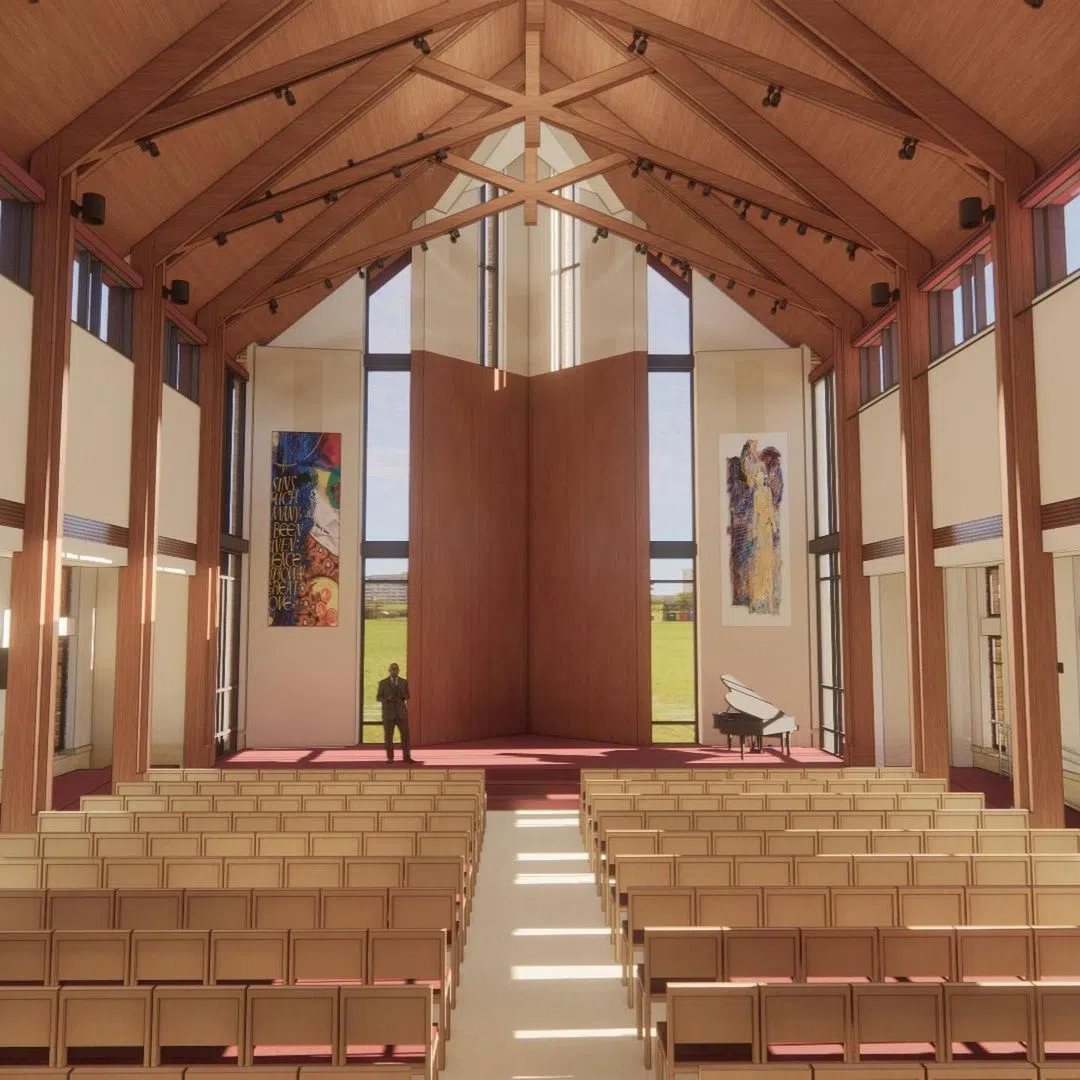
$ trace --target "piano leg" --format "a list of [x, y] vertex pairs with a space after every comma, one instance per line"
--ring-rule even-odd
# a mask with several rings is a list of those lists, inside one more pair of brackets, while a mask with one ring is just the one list
[[729, 733], [727, 736], [727, 749], [731, 751], [732, 745], [732, 741], [731, 736]]
[[745, 743], [745, 736], [740, 733], [739, 738], [740, 760], [744, 759], [745, 753], [744, 749]]

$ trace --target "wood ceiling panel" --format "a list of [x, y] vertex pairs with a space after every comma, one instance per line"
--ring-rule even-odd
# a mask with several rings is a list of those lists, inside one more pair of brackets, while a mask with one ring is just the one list
[[852, 91], [865, 92], [863, 86], [838, 67], [807, 46], [793, 33], [765, 12], [752, 0], [726, 0], [722, 3], [703, 3], [699, 0], [628, 0], [633, 4], [654, 14], [700, 31], [819, 78], [827, 80]]
[[307, 53], [431, 6], [432, 0], [314, 0], [305, 9], [221, 71], [200, 89], [211, 89]]
[[[920, 147], [913, 161], [901, 161], [897, 155], [901, 141], [879, 130], [822, 110], [817, 106], [798, 99], [785, 97], [779, 108], [768, 110], [768, 120], [791, 138], [807, 147], [808, 152], [940, 258], [965, 238], [957, 223], [957, 201], [966, 195], [982, 194], [979, 183], [951, 160]], [[759, 89], [751, 80], [710, 67], [710, 72], [750, 105], [758, 104]]]
[[29, 3], [6, 0], [0, 6], [0, 99], [5, 102], [0, 114], [0, 147], [15, 158], [25, 161], [29, 153], [218, 7], [222, 0], [186, 0], [182, 3], [151, 3], [146, 0], [80, 0], [76, 3]]
[[542, 55], [574, 78], [581, 78], [626, 61], [629, 55], [624, 51], [615, 49], [596, 34], [586, 31], [577, 17], [552, 0], [546, 7], [546, 16], [542, 39]]
[[117, 154], [92, 173], [87, 182], [91, 189], [106, 194], [109, 200], [107, 223], [102, 232], [105, 240], [124, 254], [139, 240], [257, 147], [343, 80], [347, 73], [341, 70], [310, 81], [303, 88], [295, 108], [271, 96], [251, 103], [240, 110], [214, 117], [161, 136], [156, 140], [162, 155], [156, 159], [136, 148]]
[[882, 3], [878, 0], [840, 0], [845, 7], [1035, 157], [1039, 167], [1044, 169], [1075, 148], [1080, 127], [1080, 38], [1076, 0], [1052, 0], [1037, 11], [1017, 0], [937, 0], [932, 4]]

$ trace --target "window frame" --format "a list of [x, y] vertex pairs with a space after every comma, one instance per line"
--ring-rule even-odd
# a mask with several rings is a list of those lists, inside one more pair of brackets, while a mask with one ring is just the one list
[[[550, 364], [552, 372], [578, 366], [581, 362], [581, 281], [582, 263], [581, 222], [575, 217], [557, 210], [550, 210], [550, 216], [550, 302], [551, 306], [550, 321]], [[561, 190], [562, 197], [572, 202], [578, 202], [578, 185], [572, 184]], [[568, 311], [565, 303], [568, 289], [571, 300]], [[568, 340], [570, 344], [569, 359], [566, 350]], [[569, 250], [568, 262], [563, 256]]]
[[0, 200], [0, 275], [27, 291], [31, 289], [31, 271], [33, 220], [35, 206], [33, 201], [26, 198], [9, 186], [0, 184], [0, 192], [9, 196]]
[[200, 352], [200, 343], [166, 315], [163, 373], [163, 385], [168, 386], [196, 404], [199, 404]]
[[[478, 265], [479, 302], [478, 307], [478, 357], [482, 367], [501, 368], [501, 330], [500, 307], [502, 300], [501, 278], [502, 260], [502, 243], [501, 212], [483, 217], [479, 222]], [[491, 201], [498, 196], [499, 190], [493, 183], [484, 183], [480, 189], [481, 204]]]
[[993, 326], [996, 320], [996, 308], [994, 294], [993, 258], [989, 227], [985, 227], [976, 238], [929, 275], [920, 285], [929, 295], [930, 357], [933, 361], [962, 346]]
[[96, 253], [77, 240], [72, 265], [72, 322], [130, 360], [133, 354], [133, 323], [135, 287]]

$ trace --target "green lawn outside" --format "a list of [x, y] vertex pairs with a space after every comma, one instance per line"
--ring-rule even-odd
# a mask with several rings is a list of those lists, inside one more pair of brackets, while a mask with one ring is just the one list
[[362, 743], [382, 743], [381, 707], [376, 700], [378, 682], [386, 676], [390, 663], [395, 661], [400, 665], [404, 677], [408, 676], [406, 663], [407, 617], [389, 617], [365, 620], [363, 632], [363, 719], [367, 722], [377, 721], [380, 726], [362, 728]]
[[653, 742], [658, 743], [696, 743], [695, 686], [694, 623], [653, 619], [652, 624], [652, 700]]

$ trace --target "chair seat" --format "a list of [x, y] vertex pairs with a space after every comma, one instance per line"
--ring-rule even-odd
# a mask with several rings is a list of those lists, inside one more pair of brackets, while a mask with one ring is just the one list
[[[753, 1059], [751, 1044], [700, 1044], [685, 1043], [674, 1046], [674, 1064], [681, 1065], [700, 1063], [749, 1062]], [[663, 1047], [667, 1045], [667, 1022], [662, 1020], [656, 1023], [657, 1037]]]

